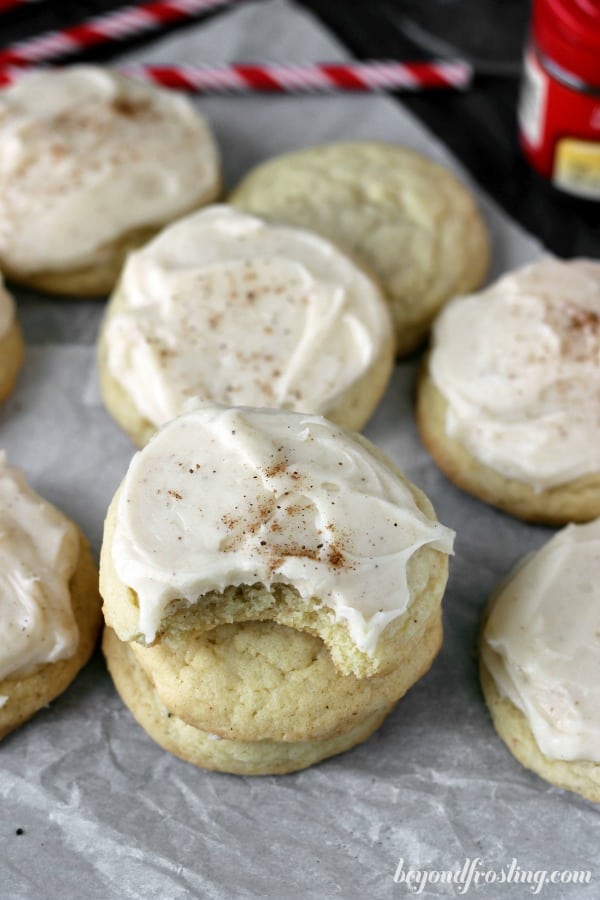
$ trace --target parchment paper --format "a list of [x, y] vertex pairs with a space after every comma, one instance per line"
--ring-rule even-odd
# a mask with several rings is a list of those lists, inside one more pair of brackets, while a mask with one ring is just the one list
[[[518, 765], [495, 734], [479, 690], [474, 650], [480, 612], [491, 590], [522, 554], [540, 546], [552, 532], [519, 523], [458, 492], [444, 479], [421, 447], [413, 424], [412, 405], [416, 360], [399, 365], [384, 401], [365, 431], [431, 496], [441, 520], [459, 533], [445, 603], [445, 644], [430, 673], [410, 691], [374, 738], [352, 751], [299, 774], [280, 777], [246, 778], [201, 772], [160, 750], [135, 723], [116, 695], [99, 654], [61, 698], [8, 738], [0, 746], [0, 898], [8, 898], [232, 898], [390, 898], [408, 894], [406, 885], [393, 881], [400, 857], [408, 868], [461, 870], [466, 859], [482, 858], [484, 868], [501, 870], [515, 858], [522, 870], [591, 869], [597, 882], [585, 887], [545, 886], [544, 898], [598, 897], [598, 810], [574, 795], [551, 787]], [[62, 302], [19, 291], [20, 316], [29, 344], [26, 366], [16, 392], [0, 413], [0, 442], [14, 462], [24, 467], [35, 487], [78, 521], [98, 551], [104, 512], [134, 449], [102, 408], [95, 380], [94, 344], [103, 304]], [[229, 186], [254, 164], [275, 153], [331, 139], [378, 138], [401, 142], [459, 170], [445, 150], [393, 100], [377, 97], [213, 98], [199, 101], [221, 144]], [[277, 0], [241, 8], [147, 49], [136, 58], [179, 62], [261, 58], [299, 61], [342, 58], [345, 51], [306, 13]], [[479, 201], [493, 236], [493, 275], [540, 255], [540, 247], [478, 193]], [[531, 893], [522, 883], [470, 889], [479, 896], [521, 898]], [[458, 896], [459, 886], [429, 886], [422, 896]]]

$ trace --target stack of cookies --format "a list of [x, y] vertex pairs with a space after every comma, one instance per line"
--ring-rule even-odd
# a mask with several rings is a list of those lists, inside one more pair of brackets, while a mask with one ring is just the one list
[[437, 522], [428, 499], [397, 472], [375, 447], [320, 417], [290, 412], [202, 406], [164, 426], [134, 458], [107, 515], [101, 563], [101, 589], [107, 626], [103, 648], [117, 689], [137, 720], [161, 746], [199, 766], [243, 775], [295, 771], [355, 745], [376, 729], [397, 701], [429, 667], [441, 644], [441, 603], [454, 534]]

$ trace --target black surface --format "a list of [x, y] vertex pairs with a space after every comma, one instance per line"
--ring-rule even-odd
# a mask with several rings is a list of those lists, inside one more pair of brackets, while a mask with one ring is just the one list
[[[520, 153], [517, 136], [516, 109], [519, 87], [519, 76], [492, 77], [480, 75], [468, 92], [428, 92], [417, 95], [403, 95], [403, 102], [438, 135], [471, 172], [476, 179], [511, 215], [542, 240], [548, 249], [560, 255], [600, 257], [600, 204], [568, 197], [552, 188], [530, 168]], [[308, 0], [303, 4], [312, 8], [358, 57], [377, 56], [407, 58], [423, 58], [428, 47], [435, 49], [442, 44], [453, 50], [456, 57], [463, 57], [483, 67], [492, 63], [508, 63], [514, 71], [519, 72], [523, 47], [526, 40], [530, 8], [529, 0], [382, 0], [378, 2], [341, 4], [322, 0]], [[420, 46], [406, 36], [417, 30], [423, 37]]]
[[[423, 58], [441, 49], [474, 61], [476, 65], [487, 69], [492, 64], [507, 64], [514, 74], [501, 76], [479, 75], [471, 89], [465, 92], [433, 91], [401, 97], [411, 110], [438, 135], [471, 172], [477, 181], [516, 219], [541, 239], [548, 249], [560, 255], [600, 257], [600, 204], [574, 199], [551, 188], [528, 167], [518, 148], [515, 111], [518, 93], [518, 70], [529, 17], [529, 0], [356, 0], [347, 3], [330, 0], [304, 0], [302, 4], [314, 12], [359, 58]], [[109, 0], [89, 0], [77, 2], [47, 2], [21, 7], [0, 17], [0, 43], [5, 45], [55, 27], [64, 27], [123, 4]], [[155, 40], [157, 31], [144, 37], [88, 52], [86, 59], [109, 60], [114, 54]], [[164, 29], [169, 32], [184, 25]]]

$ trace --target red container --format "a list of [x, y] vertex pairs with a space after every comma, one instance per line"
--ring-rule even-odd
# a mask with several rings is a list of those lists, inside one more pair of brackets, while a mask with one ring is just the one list
[[525, 54], [524, 72], [519, 108], [520, 139], [524, 153], [534, 168], [564, 192], [600, 201], [600, 0], [534, 0], [530, 39]]

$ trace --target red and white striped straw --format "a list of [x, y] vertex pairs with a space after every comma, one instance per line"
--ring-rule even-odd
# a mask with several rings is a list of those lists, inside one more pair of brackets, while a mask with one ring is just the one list
[[[468, 86], [472, 77], [472, 68], [463, 61], [402, 62], [384, 61], [318, 63], [301, 65], [293, 64], [263, 63], [184, 66], [131, 64], [117, 67], [122, 73], [134, 78], [167, 88], [196, 93], [300, 93], [357, 92], [373, 92], [389, 90], [417, 91], [429, 88], [447, 88], [462, 89]], [[27, 75], [28, 70], [21, 67], [0, 67], [0, 86], [8, 86]]]
[[[208, 92], [249, 93], [253, 92], [294, 93], [342, 91], [419, 90], [430, 87], [447, 88], [465, 88], [473, 77], [471, 67], [463, 61], [439, 61], [407, 63], [380, 61], [308, 64], [304, 65], [266, 63], [183, 66], [134, 65], [122, 67], [131, 76], [166, 87], [192, 92]], [[115, 42], [174, 22], [188, 20], [196, 15], [241, 2], [241, 0], [152, 0], [136, 6], [130, 6], [99, 16], [61, 30], [51, 31], [0, 50], [0, 86], [11, 84], [29, 67], [52, 62], [102, 44]], [[0, 4], [30, 2], [32, 0], [0, 0]]]
[[136, 6], [128, 6], [106, 14], [88, 19], [78, 24], [59, 30], [46, 32], [8, 47], [0, 49], [0, 66], [29, 66], [47, 62], [82, 52], [91, 47], [113, 42], [156, 29], [162, 26], [190, 19], [196, 15], [241, 2], [241, 0], [152, 0]]

